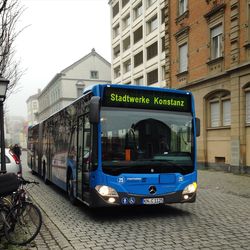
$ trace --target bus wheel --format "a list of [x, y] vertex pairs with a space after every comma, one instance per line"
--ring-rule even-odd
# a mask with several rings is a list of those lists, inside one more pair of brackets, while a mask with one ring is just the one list
[[46, 170], [45, 163], [43, 163], [43, 166], [42, 177], [45, 184], [48, 184], [48, 180], [46, 176]]
[[73, 180], [72, 174], [70, 174], [69, 178], [67, 180], [67, 191], [68, 197], [70, 201], [73, 205], [76, 205], [77, 204], [77, 200], [74, 196]]

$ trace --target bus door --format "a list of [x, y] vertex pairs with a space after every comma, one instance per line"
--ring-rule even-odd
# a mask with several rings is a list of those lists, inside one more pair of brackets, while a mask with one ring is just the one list
[[89, 183], [90, 175], [90, 130], [89, 115], [87, 114], [78, 118], [78, 132], [77, 149], [78, 147], [77, 154], [77, 177], [76, 175], [77, 181], [77, 197], [84, 200], [84, 199], [88, 197], [89, 191], [90, 181]]

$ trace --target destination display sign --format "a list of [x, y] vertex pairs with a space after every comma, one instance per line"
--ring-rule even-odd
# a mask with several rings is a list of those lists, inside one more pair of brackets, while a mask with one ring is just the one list
[[117, 88], [107, 87], [105, 88], [102, 102], [102, 106], [117, 107], [137, 108], [163, 110], [188, 112], [191, 111], [191, 96], [189, 95], [169, 92], [155, 91], [149, 90], [133, 89]]

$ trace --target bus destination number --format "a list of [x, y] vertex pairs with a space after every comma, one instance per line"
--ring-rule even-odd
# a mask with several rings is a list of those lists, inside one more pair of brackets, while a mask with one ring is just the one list
[[157, 204], [163, 204], [164, 202], [164, 198], [144, 198], [142, 201], [142, 203], [146, 205]]

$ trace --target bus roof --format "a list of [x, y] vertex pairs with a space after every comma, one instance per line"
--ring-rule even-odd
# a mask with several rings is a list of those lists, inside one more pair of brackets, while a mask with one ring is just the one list
[[173, 93], [180, 94], [192, 95], [190, 91], [173, 89], [167, 88], [157, 87], [137, 85], [133, 85], [117, 84], [94, 84], [96, 85], [91, 85], [86, 88], [83, 93], [83, 95], [87, 94], [87, 93], [91, 92], [95, 95], [97, 95], [99, 96], [102, 91], [105, 87], [130, 89], [147, 90], [158, 91], [169, 92]]

